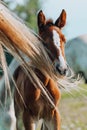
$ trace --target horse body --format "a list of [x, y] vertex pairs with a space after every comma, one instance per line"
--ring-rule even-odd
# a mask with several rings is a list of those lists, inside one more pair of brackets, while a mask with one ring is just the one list
[[[23, 100], [21, 98], [17, 90], [15, 90], [14, 99], [15, 114], [17, 119], [17, 130], [21, 130], [20, 125], [19, 119], [20, 121], [20, 116], [21, 114], [21, 118], [24, 125], [24, 129], [27, 130], [34, 130], [36, 129], [36, 125], [35, 125], [39, 119], [43, 119], [43, 123], [41, 129], [42, 130], [60, 130], [60, 116], [58, 111], [56, 107], [57, 106], [61, 96], [59, 89], [56, 82], [53, 79], [46, 75], [43, 75], [38, 69], [34, 68], [33, 68], [35, 73], [40, 80], [44, 87], [51, 96], [52, 100], [55, 105], [55, 107], [52, 107], [46, 99], [39, 87], [35, 87], [31, 80], [29, 78], [26, 74], [22, 67], [18, 67], [14, 74], [14, 78], [17, 85], [19, 91], [23, 98]], [[65, 25], [66, 21], [66, 12], [63, 10], [59, 17], [56, 21], [55, 24], [50, 20], [46, 21], [46, 20], [45, 16], [41, 10], [38, 14], [38, 22], [39, 34], [40, 36], [43, 40], [46, 47], [50, 52], [51, 53], [48, 53], [51, 59], [54, 64], [56, 69], [59, 73], [59, 74], [63, 76], [66, 74], [67, 68], [64, 52], [64, 46], [65, 38], [61, 31], [61, 28]]]
[[86, 61], [87, 57], [87, 35], [85, 34], [86, 35], [79, 36], [75, 38], [70, 40], [66, 43], [65, 50], [66, 58], [69, 65], [76, 74], [81, 73], [85, 79], [85, 83], [87, 83], [87, 59]]
[[[15, 78], [17, 79], [15, 79], [19, 90], [21, 94], [22, 95], [25, 102], [26, 106], [24, 106], [23, 102], [20, 97], [16, 89], [15, 94], [15, 102], [16, 106], [15, 104], [16, 117], [19, 118], [19, 112], [23, 111], [23, 113], [22, 113], [24, 125], [26, 130], [33, 130], [33, 126], [36, 122], [37, 121], [40, 119], [44, 119], [45, 123], [48, 119], [49, 123], [52, 122], [53, 124], [57, 124], [55, 126], [59, 126], [59, 115], [55, 114], [58, 112], [53, 108], [51, 108], [51, 106], [42, 95], [42, 93], [40, 89], [35, 88], [31, 81], [29, 79], [27, 75], [26, 76], [22, 69], [20, 69], [20, 66], [17, 70], [17, 76], [19, 77], [16, 77], [16, 72], [15, 74]], [[46, 77], [39, 72], [36, 71], [37, 76], [38, 76], [43, 83], [46, 88], [50, 93], [54, 100], [54, 104], [57, 105], [59, 101], [60, 97], [60, 92], [57, 86], [53, 80], [48, 77]], [[57, 118], [57, 121], [54, 120]], [[53, 128], [57, 129], [55, 127]], [[53, 118], [55, 119], [52, 119]]]

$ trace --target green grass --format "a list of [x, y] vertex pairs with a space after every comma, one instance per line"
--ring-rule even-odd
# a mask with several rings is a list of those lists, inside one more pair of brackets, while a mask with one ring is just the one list
[[67, 92], [62, 92], [62, 97], [59, 105], [59, 109], [61, 117], [62, 122], [61, 125], [61, 130], [87, 130], [87, 85], [84, 84], [80, 85], [80, 90], [78, 87], [78, 91], [73, 90], [69, 91], [72, 93], [70, 94]]
[[[87, 130], [87, 85], [83, 84], [81, 86], [80, 84], [80, 89], [78, 88], [77, 90], [79, 91], [71, 90], [70, 93], [66, 92], [62, 92], [61, 100], [60, 101], [59, 108], [58, 108], [60, 112], [61, 118], [61, 130]], [[37, 130], [40, 130], [40, 126], [39, 126]]]
[[79, 97], [87, 96], [87, 85], [85, 84], [83, 84], [78, 87], [69, 91], [70, 92], [65, 91], [67, 92], [62, 92], [62, 99], [72, 98], [70, 97], [74, 98]]

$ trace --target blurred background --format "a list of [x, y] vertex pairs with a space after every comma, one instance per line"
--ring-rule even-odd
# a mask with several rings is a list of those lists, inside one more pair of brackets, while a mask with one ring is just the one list
[[[38, 33], [37, 24], [37, 14], [40, 9], [42, 9], [45, 14], [47, 18], [51, 18], [55, 21], [58, 17], [60, 14], [62, 9], [65, 9], [67, 13], [67, 22], [66, 26], [63, 30], [63, 32], [66, 37], [67, 41], [71, 40], [71, 39], [76, 37], [80, 35], [87, 34], [87, 14], [86, 16], [87, 10], [87, 0], [54, 0], [32, 0], [3, 0], [12, 11], [16, 13], [19, 17], [23, 19], [28, 27], [34, 30], [34, 31]], [[60, 102], [59, 108], [62, 121], [61, 126], [61, 130], [87, 130], [87, 85], [83, 83], [83, 84], [78, 86], [80, 87], [76, 89], [69, 92], [63, 92], [62, 94], [62, 98]], [[6, 53], [8, 65], [13, 57], [7, 54]], [[79, 49], [77, 46], [74, 48], [78, 48], [79, 51]], [[81, 52], [79, 53], [84, 53], [82, 52]], [[87, 53], [87, 48], [86, 51]], [[86, 55], [84, 56], [86, 57]], [[80, 60], [81, 62], [81, 59]]]
[[59, 0], [55, 1], [51, 0], [46, 0], [46, 2], [43, 0], [35, 0], [37, 1], [33, 0], [2, 0], [5, 1], [7, 4], [8, 2], [9, 7], [14, 11], [23, 19], [28, 23], [29, 27], [32, 27], [35, 31], [36, 29], [36, 17], [38, 10], [42, 9], [47, 17], [48, 18], [53, 18], [53, 20], [57, 20], [56, 19], [59, 15], [62, 9], [65, 9], [67, 13], [67, 25], [65, 29], [67, 40], [68, 40], [77, 36], [80, 35], [87, 33], [87, 25], [86, 27], [87, 21], [87, 14], [86, 16], [87, 8], [87, 1], [85, 0], [80, 0], [80, 1], [78, 0], [74, 1], [76, 0], [71, 1], [63, 0]]

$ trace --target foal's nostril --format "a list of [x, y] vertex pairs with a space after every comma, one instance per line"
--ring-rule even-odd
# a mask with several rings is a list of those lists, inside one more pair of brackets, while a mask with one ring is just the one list
[[64, 69], [64, 75], [66, 75], [67, 69]]
[[56, 67], [56, 70], [60, 73], [61, 73], [61, 69], [60, 71], [58, 64]]

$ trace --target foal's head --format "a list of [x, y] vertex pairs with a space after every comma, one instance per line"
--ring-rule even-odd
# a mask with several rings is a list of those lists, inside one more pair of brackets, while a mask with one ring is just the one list
[[65, 10], [62, 10], [62, 11], [59, 17], [55, 22], [54, 24], [52, 20], [46, 20], [45, 16], [41, 10], [38, 14], [38, 22], [39, 34], [44, 41], [44, 42], [46, 46], [50, 52], [52, 54], [49, 54], [51, 58], [54, 63], [57, 70], [61, 75], [65, 75], [67, 70], [67, 68], [64, 52], [64, 48], [65, 38], [61, 31], [62, 27], [64, 27], [64, 26], [66, 22], [66, 14]]

